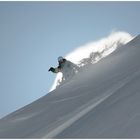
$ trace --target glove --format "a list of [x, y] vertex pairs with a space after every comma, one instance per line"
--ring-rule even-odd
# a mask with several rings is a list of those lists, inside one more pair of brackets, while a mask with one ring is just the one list
[[52, 73], [55, 69], [53, 67], [49, 67], [51, 68], [47, 71], [52, 71]]

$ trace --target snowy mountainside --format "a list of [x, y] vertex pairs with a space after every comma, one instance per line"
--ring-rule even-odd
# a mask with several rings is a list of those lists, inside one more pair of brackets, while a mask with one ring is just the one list
[[[66, 55], [66, 59], [69, 60], [79, 66], [79, 71], [80, 71], [84, 68], [82, 67], [87, 67], [94, 64], [98, 62], [102, 59], [110, 54], [118, 48], [129, 42], [129, 41], [133, 39], [133, 38], [130, 34], [126, 32], [119, 31], [117, 32], [113, 32], [108, 36], [101, 39], [100, 40], [85, 44], [85, 45], [80, 47], [76, 49], [70, 53]], [[65, 82], [62, 77], [63, 77], [62, 73], [58, 73], [55, 80], [53, 85], [52, 86], [50, 90], [51, 91], [55, 89], [64, 83], [66, 83]], [[72, 74], [71, 77], [73, 76]]]
[[108, 56], [101, 60], [97, 63], [88, 67], [84, 67], [82, 72], [81, 72], [76, 75], [70, 80], [63, 85], [59, 87], [45, 96], [34, 102], [7, 116], [0, 120], [0, 138], [140, 138], [140, 108], [139, 110], [140, 102], [140, 62], [139, 64], [140, 56], [140, 35], [125, 45], [119, 48], [112, 53]]

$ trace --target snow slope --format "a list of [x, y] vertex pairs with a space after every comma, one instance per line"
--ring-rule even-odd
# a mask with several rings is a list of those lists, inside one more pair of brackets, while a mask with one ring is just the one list
[[[71, 61], [81, 67], [79, 68], [81, 69], [86, 66], [91, 65], [96, 63], [102, 59], [110, 54], [118, 48], [127, 43], [134, 38], [128, 33], [123, 31], [116, 31], [118, 32], [113, 32], [108, 36], [96, 41], [92, 42], [91, 42], [80, 47], [79, 47], [71, 52], [65, 56], [66, 59]], [[51, 91], [55, 89], [61, 84], [63, 83], [62, 78], [62, 74], [60, 73], [58, 73], [56, 77], [53, 85], [52, 86], [50, 90]]]
[[60, 87], [43, 97], [27, 106], [7, 116], [0, 120], [0, 138], [140, 138], [140, 108], [139, 110], [140, 102], [140, 62], [139, 64], [140, 56], [140, 35], [122, 47], [119, 48], [107, 57], [106, 57], [97, 63], [88, 67], [83, 68], [84, 70]]

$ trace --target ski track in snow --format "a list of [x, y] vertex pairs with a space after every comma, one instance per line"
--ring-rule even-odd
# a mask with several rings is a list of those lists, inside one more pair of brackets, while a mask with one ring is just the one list
[[27, 120], [33, 117], [34, 116], [35, 116], [39, 113], [31, 113], [33, 114], [28, 114], [28, 117], [26, 114], [21, 116], [16, 117], [11, 121], [14, 122], [19, 122]]
[[56, 103], [66, 101], [76, 99], [82, 96], [85, 96], [85, 94], [82, 95], [74, 96], [73, 97], [65, 98], [58, 100], [53, 101], [50, 103]]

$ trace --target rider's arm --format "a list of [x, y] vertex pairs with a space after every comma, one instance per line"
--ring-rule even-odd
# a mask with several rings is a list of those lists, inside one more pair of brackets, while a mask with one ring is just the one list
[[61, 71], [61, 68], [59, 66], [56, 68], [51, 67], [48, 71], [50, 71], [54, 73], [57, 73]]

